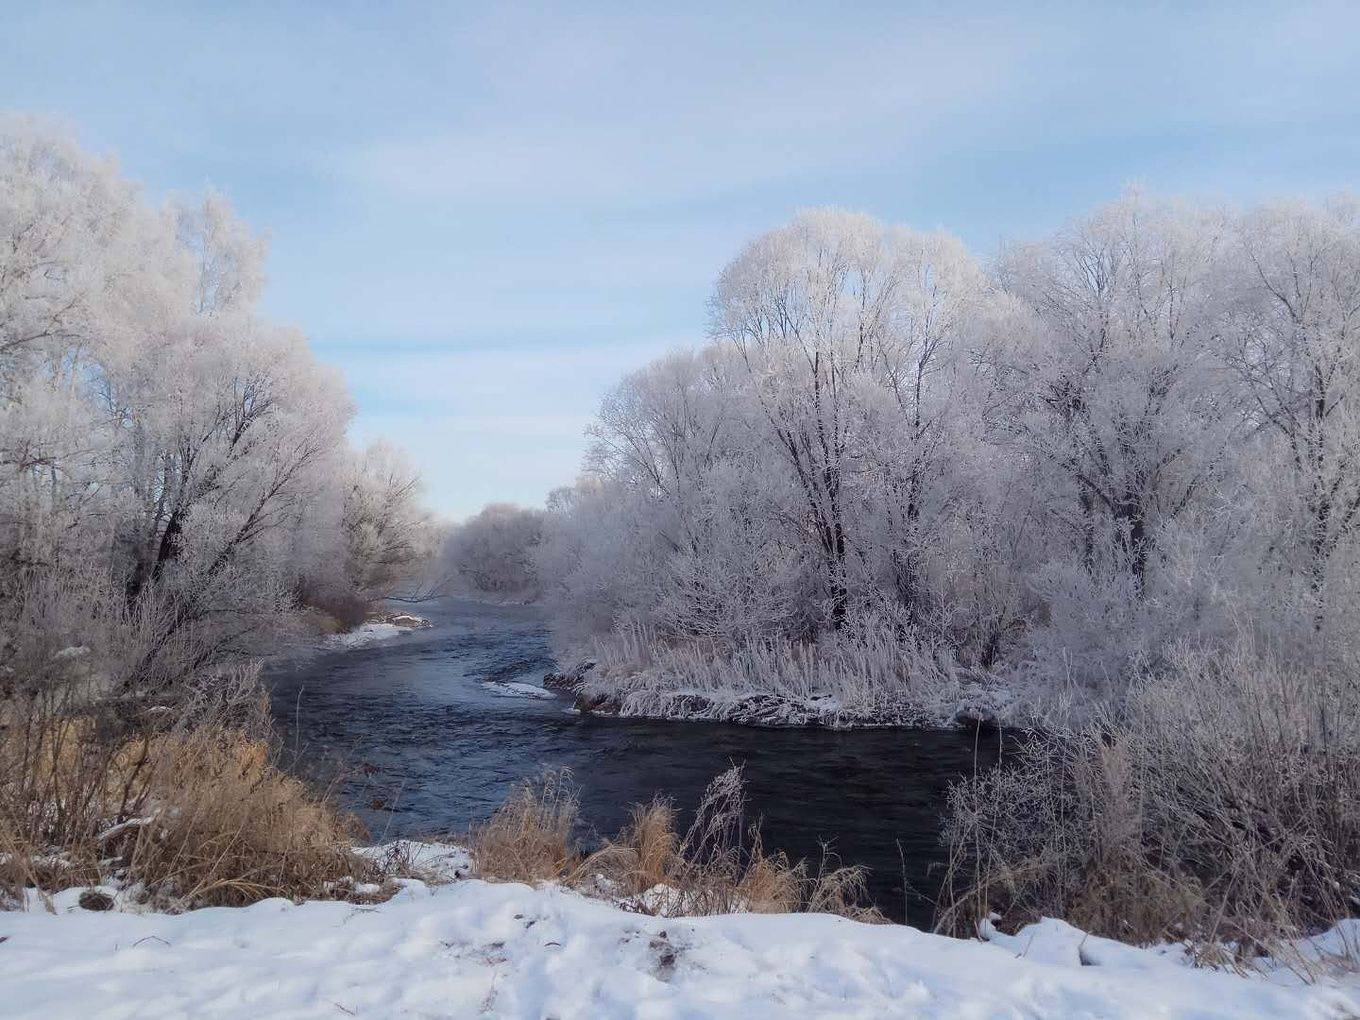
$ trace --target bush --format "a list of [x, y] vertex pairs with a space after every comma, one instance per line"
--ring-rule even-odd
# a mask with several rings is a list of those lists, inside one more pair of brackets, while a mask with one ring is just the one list
[[266, 738], [223, 722], [204, 722], [191, 730], [149, 725], [129, 731], [125, 721], [105, 713], [67, 714], [48, 698], [29, 698], [0, 705], [0, 898], [21, 903], [26, 888], [49, 890], [109, 881], [141, 889], [146, 900], [175, 910], [207, 905], [242, 905], [272, 896], [333, 898], [359, 878], [373, 877], [373, 866], [351, 851], [358, 825], [300, 782], [279, 770]]
[[1262, 953], [1287, 953], [1292, 942], [1354, 914], [1360, 883], [1360, 689], [1347, 668], [1285, 669], [1278, 658], [1242, 647], [1225, 657], [1182, 652], [1171, 670], [1138, 681], [1124, 704], [1094, 724], [1033, 738], [1007, 767], [964, 781], [952, 791], [947, 832], [953, 855], [937, 927], [956, 934], [975, 934], [980, 922], [994, 912], [1013, 925], [1042, 916], [1062, 917], [1084, 930], [1134, 943], [1189, 942], [1204, 959], [1215, 960], [1226, 945], [1244, 962]]

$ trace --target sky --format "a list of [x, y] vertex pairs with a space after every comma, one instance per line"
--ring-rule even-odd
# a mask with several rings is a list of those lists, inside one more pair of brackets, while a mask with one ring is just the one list
[[406, 448], [422, 470], [431, 506], [458, 519], [497, 499], [533, 504], [575, 477], [600, 398], [619, 377], [668, 349], [703, 342], [710, 284], [746, 240], [810, 206], [841, 205], [918, 228], [951, 230], [985, 258], [1003, 242], [1040, 236], [1128, 187], [1239, 204], [1274, 195], [1322, 195], [1360, 185], [1360, 4], [768, 4], [266, 3], [125, 5], [0, 0], [0, 107], [53, 117], [95, 151], [111, 151], [153, 199], [216, 187], [271, 241], [266, 312], [306, 329], [319, 356], [344, 371], [358, 404], [353, 439], [386, 438]]

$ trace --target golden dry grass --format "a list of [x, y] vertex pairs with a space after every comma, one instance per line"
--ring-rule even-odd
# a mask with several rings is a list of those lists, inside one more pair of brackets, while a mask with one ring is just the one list
[[503, 880], [529, 883], [561, 879], [579, 863], [580, 856], [573, 847], [572, 832], [578, 813], [578, 803], [567, 770], [546, 773], [536, 781], [518, 785], [486, 822], [474, 827], [470, 835], [470, 852], [478, 874]]
[[632, 808], [630, 821], [621, 832], [614, 846], [625, 866], [615, 880], [630, 894], [637, 894], [669, 881], [673, 876], [681, 840], [675, 829], [678, 813], [672, 804], [662, 799], [657, 799], [646, 805], [636, 805]]
[[373, 874], [373, 865], [352, 852], [358, 824], [276, 766], [268, 744], [231, 728], [208, 727], [189, 733], [142, 733], [132, 737], [108, 738], [88, 717], [11, 719], [0, 731], [0, 896], [16, 899], [26, 887], [50, 890], [114, 879], [128, 886], [141, 884], [148, 898], [164, 906], [241, 905], [271, 896], [327, 897]]
[[206, 731], [160, 743], [152, 752], [156, 756], [149, 802], [156, 806], [153, 823], [133, 828], [125, 854], [131, 876], [148, 887], [193, 904], [241, 905], [272, 896], [319, 898], [332, 894], [338, 882], [371, 876], [372, 865], [352, 852], [358, 824], [312, 793], [301, 781], [278, 770], [263, 742], [245, 740], [229, 732]]
[[823, 867], [811, 878], [804, 862], [791, 862], [784, 853], [766, 854], [757, 827], [743, 828], [743, 785], [739, 769], [720, 775], [709, 788], [688, 831], [677, 831], [678, 812], [670, 802], [661, 799], [635, 806], [619, 835], [591, 854], [582, 853], [572, 835], [578, 827], [578, 800], [568, 772], [556, 771], [517, 786], [487, 822], [473, 829], [469, 841], [478, 875], [491, 880], [530, 882], [553, 881], [618, 901], [631, 910], [675, 916], [746, 912], [782, 913], [802, 910], [837, 914], [865, 921], [883, 921], [882, 914], [864, 904], [865, 883], [861, 869]]

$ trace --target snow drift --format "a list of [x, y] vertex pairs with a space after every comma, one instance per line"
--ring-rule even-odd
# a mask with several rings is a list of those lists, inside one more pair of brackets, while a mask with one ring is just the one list
[[1288, 971], [1250, 978], [1188, 967], [1176, 951], [1140, 950], [1084, 935], [1059, 921], [1047, 921], [989, 942], [955, 940], [904, 927], [867, 925], [824, 915], [741, 915], [672, 920], [631, 913], [562, 889], [466, 880], [436, 887], [409, 880], [394, 899], [376, 906], [270, 899], [245, 908], [209, 908], [176, 915], [80, 909], [78, 889], [53, 897], [54, 914], [38, 908], [0, 914], [0, 982], [4, 1016], [17, 1018], [312, 1017], [667, 1017], [1013, 1018], [1017, 1017], [1316, 1018], [1355, 1015], [1360, 1009], [1355, 988], [1334, 984], [1301, 985]]

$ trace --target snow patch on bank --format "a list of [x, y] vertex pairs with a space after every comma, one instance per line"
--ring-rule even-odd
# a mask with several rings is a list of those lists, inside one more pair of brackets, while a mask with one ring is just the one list
[[[1354, 985], [1302, 985], [1288, 971], [1252, 978], [1189, 967], [1177, 951], [1140, 950], [1089, 936], [1051, 919], [988, 942], [955, 940], [904, 927], [866, 925], [826, 915], [743, 915], [673, 920], [631, 913], [560, 888], [461, 880], [439, 887], [408, 879], [393, 900], [376, 905], [272, 899], [241, 909], [210, 908], [177, 915], [82, 910], [77, 889], [53, 896], [54, 914], [38, 908], [0, 914], [0, 983], [5, 1017], [60, 1018], [435, 1016], [610, 1018], [649, 1016], [1012, 1018], [1018, 1017], [1319, 1018], [1360, 1014], [1360, 998]], [[462, 874], [466, 860], [454, 849], [412, 844], [408, 850], [437, 873]]]
[[377, 846], [356, 848], [355, 853], [372, 861], [386, 873], [398, 872], [436, 883], [448, 882], [472, 876], [473, 868], [470, 853], [462, 846], [403, 839]]
[[411, 632], [408, 628], [401, 628], [389, 623], [374, 622], [362, 624], [350, 631], [328, 636], [322, 642], [324, 647], [330, 650], [353, 650], [371, 646]]
[[321, 643], [321, 647], [327, 650], [351, 650], [368, 647], [422, 629], [427, 629], [432, 626], [429, 620], [406, 613], [388, 613], [372, 619], [349, 631], [328, 636]]
[[[389, 621], [369, 621], [347, 632], [331, 635], [325, 638], [321, 644], [328, 650], [346, 651], [368, 647], [408, 634], [421, 627], [400, 625]], [[422, 621], [426, 628], [430, 625]]]

